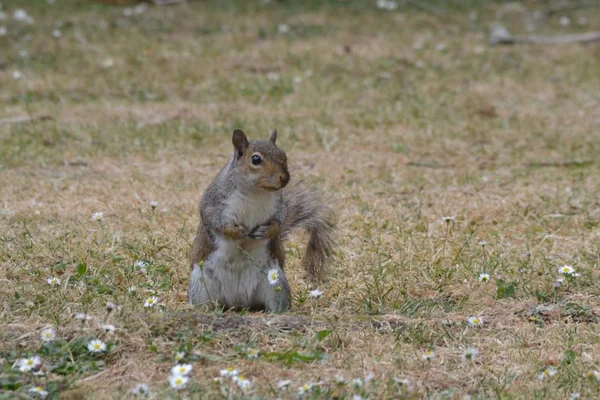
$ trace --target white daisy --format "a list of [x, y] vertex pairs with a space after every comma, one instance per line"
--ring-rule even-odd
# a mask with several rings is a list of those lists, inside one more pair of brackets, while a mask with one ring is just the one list
[[56, 338], [56, 334], [54, 330], [51, 328], [46, 328], [41, 331], [41, 340], [46, 343], [51, 342]]
[[29, 389], [29, 393], [30, 393], [34, 396], [41, 397], [39, 398], [43, 398], [47, 397], [48, 393], [48, 392], [43, 389], [44, 388], [40, 386], [36, 386]]
[[352, 385], [357, 388], [359, 388], [363, 386], [363, 381], [359, 378], [354, 378], [356, 379], [352, 379]]
[[600, 371], [594, 370], [592, 370], [587, 373], [588, 378], [589, 378], [596, 381], [596, 382], [600, 383]]
[[7, 30], [5, 26], [0, 26], [0, 37], [5, 36], [7, 34]]
[[346, 380], [344, 376], [342, 375], [337, 375], [334, 379], [335, 382], [339, 385], [344, 385], [346, 382]]
[[562, 26], [568, 26], [572, 23], [571, 22], [570, 18], [566, 16], [561, 16], [559, 20], [559, 24]]
[[137, 287], [135, 286], [131, 286], [128, 288], [128, 292], [131, 294], [133, 294], [137, 291]]
[[312, 390], [312, 389], [314, 385], [315, 384], [309, 383], [303, 385], [298, 388], [298, 396], [303, 396]]
[[115, 310], [116, 309], [116, 305], [110, 301], [106, 303], [105, 308], [108, 313], [109, 313]]
[[270, 269], [267, 274], [268, 280], [271, 285], [276, 285], [279, 279], [279, 273], [278, 269], [274, 268], [272, 269]]
[[22, 77], [22, 73], [20, 71], [14, 70], [12, 74], [12, 78], [15, 80], [20, 80]]
[[115, 63], [113, 58], [108, 58], [101, 62], [101, 64], [100, 64], [103, 69], [108, 69], [114, 66], [114, 62]]
[[410, 385], [410, 381], [408, 379], [404, 378], [400, 378], [394, 377], [393, 379], [394, 383], [395, 383], [400, 386], [408, 386]]
[[92, 219], [96, 221], [100, 222], [104, 219], [104, 215], [103, 212], [97, 212], [93, 214], [92, 215]]
[[52, 286], [60, 286], [61, 282], [61, 281], [59, 278], [55, 277], [51, 277], [47, 279], [47, 283]]
[[558, 270], [559, 273], [565, 275], [571, 275], [575, 273], [575, 271], [573, 267], [569, 265], [565, 265], [561, 267]]
[[435, 357], [435, 353], [429, 349], [422, 354], [422, 359], [426, 361], [430, 361], [431, 360]]
[[472, 347], [469, 347], [465, 349], [462, 355], [463, 362], [464, 361], [472, 361], [476, 358], [478, 354], [478, 350], [477, 349]]
[[292, 381], [288, 379], [289, 380], [280, 380], [276, 385], [277, 389], [284, 389], [288, 387], [292, 382]]
[[472, 316], [468, 318], [468, 324], [472, 327], [480, 327], [483, 323], [483, 318], [481, 317], [476, 316]]
[[144, 307], [151, 308], [158, 303], [159, 299], [155, 296], [150, 296], [152, 297], [147, 298], [144, 304]]
[[18, 369], [22, 372], [27, 372], [36, 369], [40, 366], [41, 366], [41, 360], [39, 356], [34, 356], [30, 357], [21, 359], [17, 362]]
[[237, 376], [239, 377], [234, 377], [233, 380], [244, 393], [248, 393], [250, 390], [252, 386], [252, 382], [248, 379], [243, 376]]
[[192, 370], [192, 365], [188, 364], [179, 364], [174, 366], [171, 370], [171, 374], [174, 376], [178, 375], [185, 376], [189, 375]]
[[377, 0], [376, 6], [380, 9], [388, 11], [392, 11], [398, 8], [398, 3], [395, 1], [389, 0]]
[[448, 223], [454, 220], [456, 218], [453, 216], [443, 216], [445, 217], [440, 218], [444, 221]]
[[259, 350], [254, 348], [250, 348], [252, 349], [248, 349], [246, 354], [249, 359], [257, 359], [259, 355]]
[[220, 376], [225, 377], [234, 377], [239, 375], [239, 372], [231, 367], [228, 367], [228, 368], [221, 370], [220, 371]]
[[551, 366], [549, 367], [548, 367], [538, 375], [538, 379], [541, 380], [554, 376], [557, 372], [558, 371], [557, 368]]
[[78, 320], [86, 321], [94, 319], [89, 315], [84, 313], [78, 313], [76, 314], [75, 314], [74, 318]]
[[290, 29], [289, 25], [285, 24], [279, 24], [278, 27], [278, 32], [281, 33], [286, 33], [290, 31]]
[[151, 200], [150, 205], [153, 210], [157, 208], [159, 204], [158, 201], [152, 201]]
[[138, 268], [143, 274], [147, 274], [147, 265], [148, 265], [145, 261], [139, 260], [138, 260], [134, 263], [134, 267]]
[[110, 334], [115, 332], [116, 328], [114, 325], [108, 324], [104, 324], [100, 326], [101, 329], [106, 332]]
[[53, 36], [56, 38], [58, 38], [62, 36], [62, 32], [58, 29], [55, 29], [53, 32]]
[[354, 396], [353, 394], [352, 400], [363, 400], [363, 397], [357, 394], [355, 394]]
[[486, 282], [490, 280], [490, 275], [487, 273], [481, 273], [478, 278], [479, 281], [482, 282]]
[[569, 397], [569, 400], [576, 400], [581, 398], [581, 397], [580, 393], [574, 392], [576, 393], [571, 393]]
[[190, 379], [186, 376], [180, 375], [173, 375], [168, 378], [168, 381], [170, 385], [173, 389], [178, 390], [185, 388]]
[[90, 352], [95, 353], [100, 353], [104, 351], [106, 351], [107, 348], [105, 343], [98, 339], [96, 339], [89, 342], [87, 347]]
[[148, 385], [144, 383], [137, 383], [131, 391], [132, 394], [136, 396], [141, 395], [148, 395], [150, 392]]
[[34, 21], [32, 17], [28, 15], [26, 11], [22, 9], [16, 9], [13, 14], [13, 18], [18, 21], [32, 24]]
[[175, 360], [179, 362], [180, 361], [185, 357], [186, 353], [184, 352], [176, 352], [175, 356]]
[[483, 247], [485, 247], [487, 245], [487, 241], [483, 240], [480, 240], [478, 244]]
[[310, 298], [318, 298], [322, 297], [323, 293], [323, 292], [317, 289], [309, 291], [308, 296]]

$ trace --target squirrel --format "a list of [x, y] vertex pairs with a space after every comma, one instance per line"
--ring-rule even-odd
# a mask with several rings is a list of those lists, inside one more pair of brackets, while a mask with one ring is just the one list
[[335, 244], [333, 237], [334, 221], [332, 210], [321, 199], [316, 191], [300, 183], [287, 186], [291, 176], [288, 171], [286, 153], [276, 145], [277, 131], [273, 131], [268, 140], [257, 140], [249, 141], [242, 130], [236, 129], [233, 133], [232, 141], [234, 149], [233, 156], [204, 192], [200, 204], [200, 221], [191, 255], [191, 271], [188, 293], [188, 302], [195, 305], [218, 306], [227, 309], [248, 309], [254, 311], [281, 312], [289, 309], [291, 305], [291, 290], [284, 273], [285, 256], [283, 242], [294, 228], [304, 228], [310, 236], [303, 262], [304, 267], [312, 280], [322, 278]]

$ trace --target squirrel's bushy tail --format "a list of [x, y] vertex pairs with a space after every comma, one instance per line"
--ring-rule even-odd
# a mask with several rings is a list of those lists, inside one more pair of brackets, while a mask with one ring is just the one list
[[333, 231], [335, 224], [334, 215], [332, 209], [324, 203], [319, 194], [313, 189], [300, 182], [283, 188], [283, 201], [286, 208], [286, 213], [281, 230], [282, 237], [286, 238], [294, 228], [303, 228], [307, 230], [310, 236], [303, 262], [305, 268], [311, 279], [322, 278], [335, 245], [333, 237]]

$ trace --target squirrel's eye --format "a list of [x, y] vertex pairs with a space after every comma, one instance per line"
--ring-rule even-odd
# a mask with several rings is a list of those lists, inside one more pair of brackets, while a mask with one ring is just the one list
[[252, 164], [254, 165], [258, 165], [262, 163], [262, 161], [261, 157], [257, 155], [253, 155], [252, 158]]

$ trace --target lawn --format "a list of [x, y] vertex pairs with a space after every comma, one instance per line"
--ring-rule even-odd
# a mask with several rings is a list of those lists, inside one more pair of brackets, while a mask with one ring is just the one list
[[[119, 5], [76, 0], [34, 1], [3, 0], [0, 19], [0, 399], [28, 398], [37, 385], [53, 399], [129, 399], [136, 384], [146, 384], [154, 398], [404, 398], [543, 399], [596, 398], [600, 396], [600, 44], [490, 46], [488, 40], [489, 25], [498, 21], [516, 34], [566, 34], [600, 30], [600, 6], [542, 13], [557, 2], [399, 1], [380, 4], [370, 1], [190, 1], [167, 6]], [[306, 279], [301, 266], [304, 238], [301, 234], [286, 244], [286, 270], [293, 292], [293, 310], [279, 315], [244, 312], [199, 313], [187, 304], [189, 256], [199, 218], [199, 196], [232, 154], [231, 133], [239, 127], [251, 138], [267, 138], [273, 128], [279, 131], [278, 145], [287, 152], [293, 181], [302, 178], [320, 190], [337, 212], [336, 249], [327, 280], [315, 283]], [[193, 366], [184, 389], [174, 390], [167, 380], [176, 361]], [[227, 377], [227, 367], [236, 369], [245, 379]], [[34, 368], [18, 361], [35, 355]], [[314, 288], [324, 292], [320, 299], [307, 296]]]

